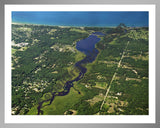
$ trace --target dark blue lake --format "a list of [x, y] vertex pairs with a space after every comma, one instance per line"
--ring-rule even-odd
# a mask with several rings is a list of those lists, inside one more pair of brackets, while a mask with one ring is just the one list
[[108, 26], [117, 26], [121, 23], [123, 23], [127, 25], [128, 26], [135, 27], [148, 26], [148, 17], [149, 13], [146, 11], [125, 11], [121, 12], [111, 11], [113, 12], [107, 11], [58, 11], [60, 12], [54, 11], [48, 11], [50, 12], [44, 11], [31, 11], [13, 11], [12, 14], [12, 22], [17, 23], [37, 24], [48, 25], [54, 25], [59, 26], [57, 25], [64, 26], [97, 26], [101, 27]]
[[94, 49], [95, 51], [95, 45], [99, 40], [100, 42], [100, 38], [98, 38], [95, 34], [94, 36], [93, 34], [88, 37], [88, 38], [81, 40], [79, 42], [78, 41], [76, 46], [77, 50], [78, 50], [86, 54], [87, 55], [93, 51]]

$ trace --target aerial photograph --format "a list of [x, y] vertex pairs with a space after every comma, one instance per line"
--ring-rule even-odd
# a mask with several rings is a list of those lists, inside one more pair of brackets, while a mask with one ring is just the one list
[[12, 91], [11, 98], [11, 115], [68, 115], [72, 116], [77, 115], [149, 115], [149, 20], [149, 11], [12, 11], [11, 36], [11, 87]]

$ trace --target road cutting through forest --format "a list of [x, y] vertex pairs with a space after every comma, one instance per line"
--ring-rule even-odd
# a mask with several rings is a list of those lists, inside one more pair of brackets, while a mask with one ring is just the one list
[[117, 68], [109, 84], [109, 86], [107, 90], [102, 103], [100, 107], [99, 113], [100, 113], [104, 104], [110, 90], [112, 83], [114, 80], [117, 73], [118, 69], [121, 65], [122, 60], [124, 57], [124, 55], [126, 51], [129, 44], [129, 41], [128, 41], [126, 46], [124, 50], [120, 60], [117, 66]]

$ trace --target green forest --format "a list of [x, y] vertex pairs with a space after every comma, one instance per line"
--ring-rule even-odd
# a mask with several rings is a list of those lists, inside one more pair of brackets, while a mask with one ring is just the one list
[[[149, 107], [148, 66], [149, 54], [148, 47], [149, 49], [148, 38], [148, 27], [128, 27], [122, 24], [116, 27], [70, 27], [37, 25], [21, 24], [12, 24], [12, 115], [37, 115], [38, 111], [37, 108], [39, 103], [43, 101], [41, 108], [43, 115], [148, 115]], [[97, 36], [101, 39], [95, 46], [99, 52], [97, 58], [91, 63], [85, 64], [82, 66], [86, 67], [87, 71], [82, 79], [73, 83], [74, 84], [67, 95], [63, 96], [55, 96], [53, 102], [50, 103], [50, 99], [52, 98], [52, 94], [60, 92], [64, 90], [64, 86], [66, 82], [75, 78], [79, 75], [79, 70], [75, 67], [75, 63], [85, 58], [85, 54], [76, 49], [76, 43], [81, 40], [86, 38], [94, 32], [100, 32], [104, 33], [104, 36]]]

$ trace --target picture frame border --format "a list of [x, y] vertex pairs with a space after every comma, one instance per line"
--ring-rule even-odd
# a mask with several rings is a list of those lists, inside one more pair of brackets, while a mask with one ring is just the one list
[[[160, 17], [158, 17], [160, 14], [160, 1], [156, 0], [146, 0], [144, 3], [144, 0], [138, 0], [134, 1], [134, 2], [130, 0], [126, 1], [122, 0], [112, 0], [113, 1], [105, 0], [83, 0], [79, 1], [75, 0], [67, 0], [69, 1], [61, 0], [53, 0], [55, 1], [45, 0], [46, 1], [41, 0], [35, 1], [37, 0], [20, 0], [22, 1], [16, 0], [0, 0], [0, 34], [0, 59], [1, 57], [0, 66], [1, 70], [0, 79], [1, 83], [0, 84], [0, 99], [1, 103], [0, 108], [0, 127], [4, 128], [17, 128], [28, 127], [32, 128], [36, 127], [40, 128], [45, 127], [59, 127], [59, 128], [63, 127], [67, 128], [66, 127], [70, 128], [74, 127], [78, 128], [82, 127], [89, 128], [98, 128], [96, 127], [103, 128], [107, 128], [105, 127], [114, 128], [121, 128], [119, 127], [126, 128], [151, 128], [151, 127], [155, 128], [159, 128], [160, 126], [160, 100], [158, 100], [158, 97], [160, 97], [160, 92], [159, 94], [160, 88], [160, 86], [158, 86], [160, 83], [160, 79], [158, 79], [160, 75], [160, 67], [158, 66], [160, 63], [160, 59], [158, 56], [160, 53], [160, 52], [158, 49], [160, 45], [157, 42], [160, 41], [160, 36], [158, 36], [158, 35], [160, 31], [160, 25], [158, 24], [160, 21]], [[74, 4], [72, 5], [77, 4], [155, 4], [156, 6], [156, 51], [156, 95], [156, 123], [154, 124], [73, 124], [75, 123], [71, 124], [5, 124], [4, 121], [4, 75], [4, 65], [5, 67], [4, 60], [4, 54], [5, 56], [4, 47], [4, 30], [5, 32], [4, 26], [5, 22], [4, 21], [4, 6], [8, 4]]]

